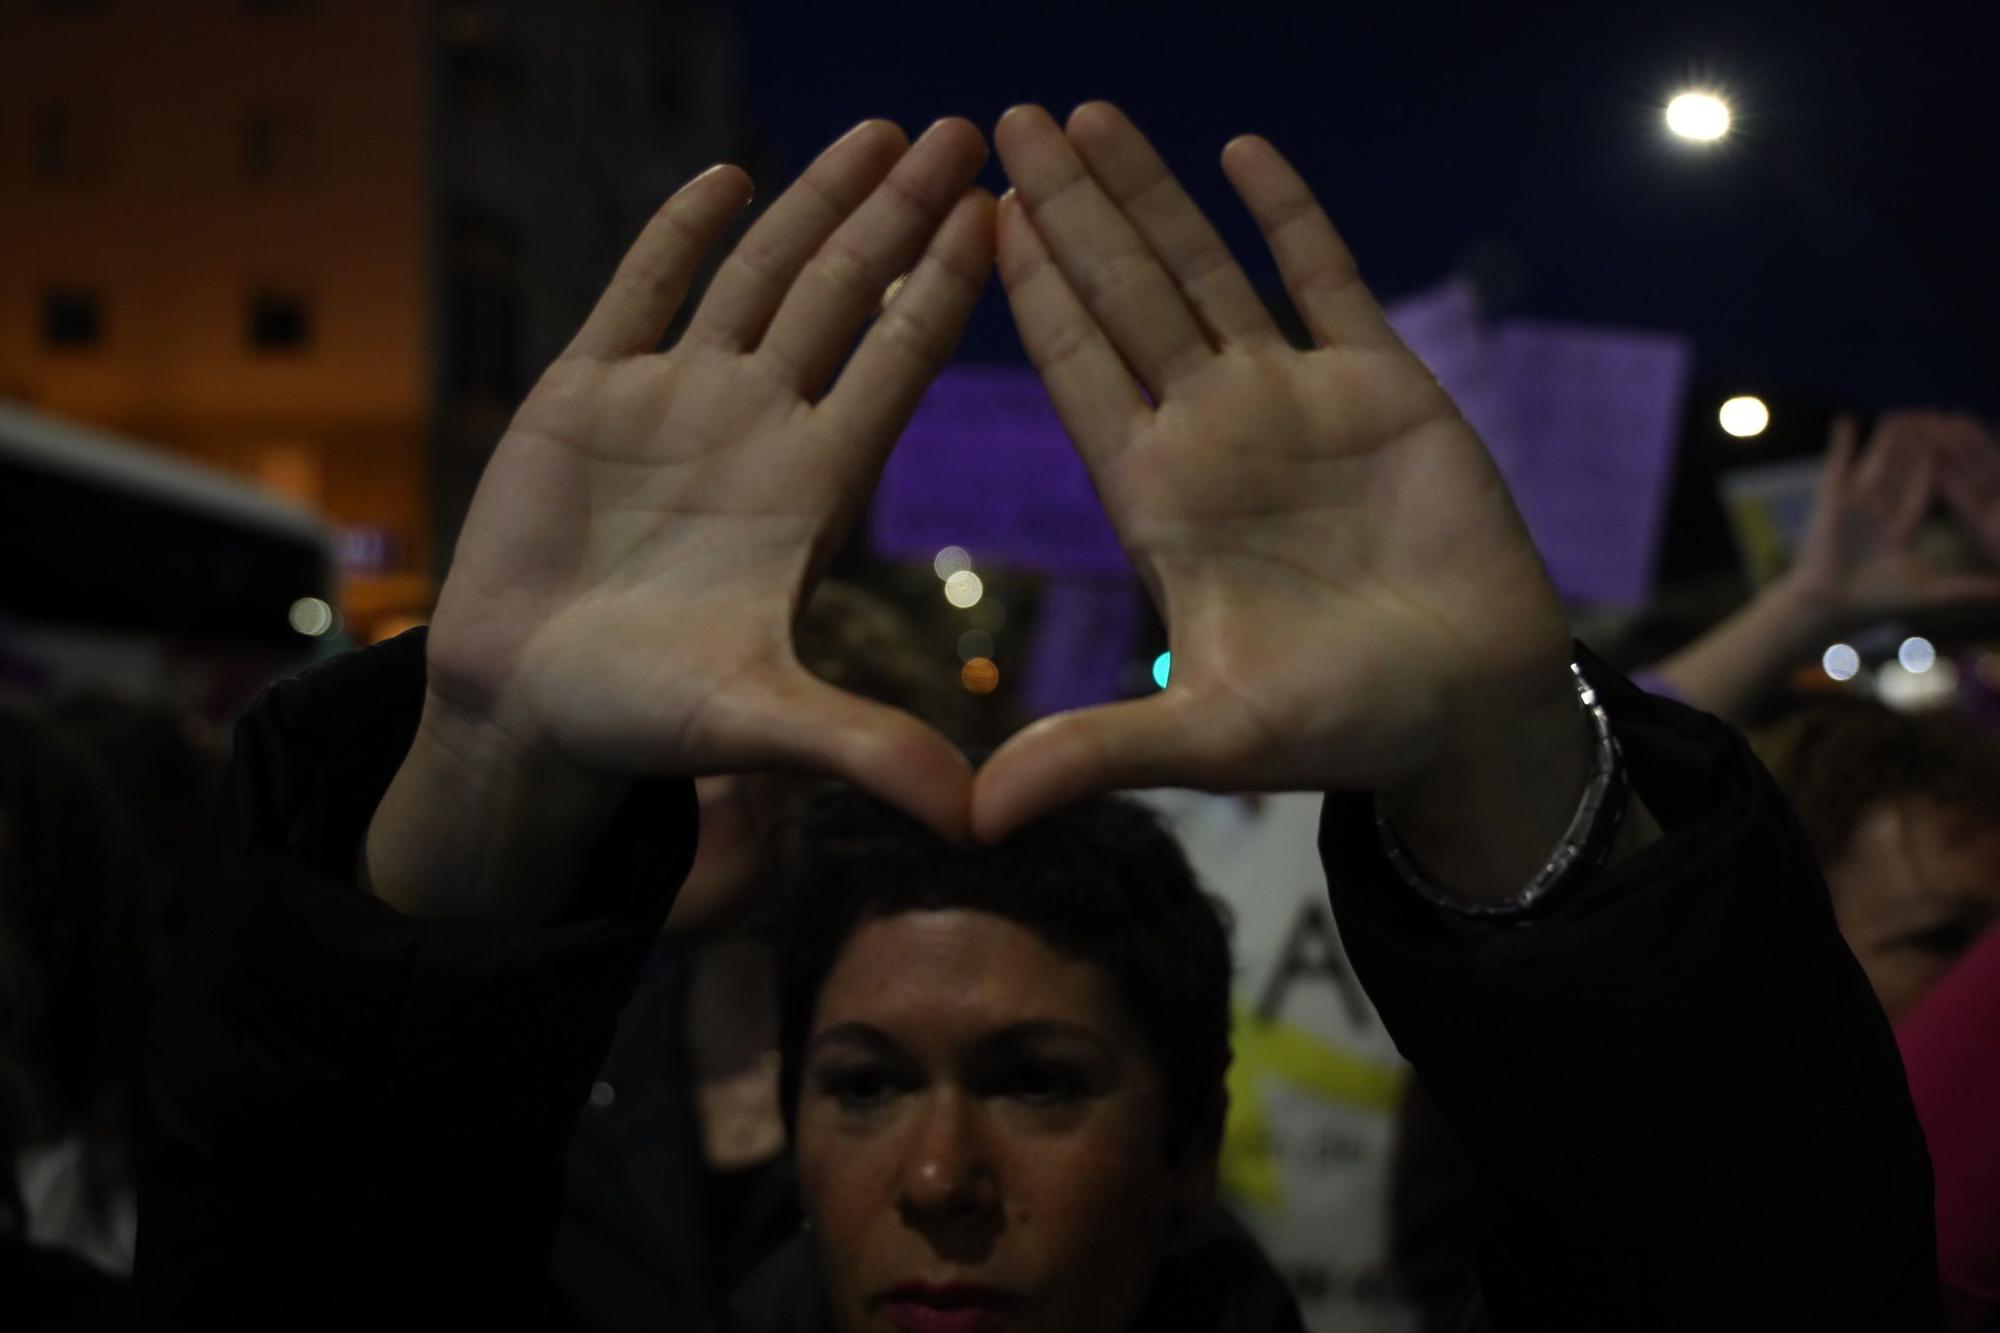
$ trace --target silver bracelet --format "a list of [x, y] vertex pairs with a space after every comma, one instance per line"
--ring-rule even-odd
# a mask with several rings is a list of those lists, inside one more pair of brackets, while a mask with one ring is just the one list
[[1458, 914], [1483, 919], [1508, 919], [1532, 916], [1565, 896], [1559, 891], [1585, 881], [1603, 867], [1615, 845], [1627, 803], [1627, 788], [1622, 753], [1601, 700], [1576, 663], [1570, 664], [1579, 703], [1594, 732], [1596, 751], [1591, 776], [1572, 821], [1546, 863], [1521, 890], [1503, 899], [1473, 901], [1454, 896], [1426, 879], [1392, 827], [1385, 802], [1377, 795], [1375, 802], [1376, 825], [1383, 853], [1400, 878], [1428, 902]]

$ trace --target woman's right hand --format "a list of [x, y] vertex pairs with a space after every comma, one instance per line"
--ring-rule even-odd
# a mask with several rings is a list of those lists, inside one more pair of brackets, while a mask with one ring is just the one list
[[1814, 638], [1836, 636], [1879, 619], [1955, 602], [1991, 600], [2000, 595], [2000, 579], [1942, 565], [1921, 541], [1921, 527], [1938, 496], [1956, 500], [1969, 490], [1985, 456], [1962, 439], [1967, 420], [1919, 410], [1898, 410], [1883, 416], [1863, 448], [1855, 420], [1840, 416], [1830, 431], [1827, 462], [1796, 558], [1780, 582], [1780, 593], [1792, 602], [1794, 617], [1810, 622]]
[[[656, 353], [702, 258], [750, 197], [747, 176], [731, 166], [709, 170], [670, 199], [641, 235], [583, 328], [529, 395], [496, 450], [477, 491], [430, 629], [428, 692], [418, 738], [371, 824], [363, 871], [373, 891], [405, 911], [521, 918], [557, 914], [569, 900], [574, 867], [632, 778], [798, 768], [840, 775], [953, 835], [966, 828], [970, 774], [956, 748], [914, 718], [818, 682], [794, 658], [791, 627], [811, 585], [863, 508], [892, 444], [960, 334], [992, 260], [993, 200], [970, 187], [986, 156], [983, 138], [967, 121], [943, 120], [911, 145], [887, 122], [866, 122], [829, 148], [753, 227], [721, 267], [679, 342]], [[883, 292], [903, 272], [910, 275], [881, 316]]]

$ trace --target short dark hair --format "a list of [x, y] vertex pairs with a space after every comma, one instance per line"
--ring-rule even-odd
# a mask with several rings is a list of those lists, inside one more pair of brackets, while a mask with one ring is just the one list
[[1059, 953], [1099, 965], [1110, 976], [1161, 1074], [1165, 1106], [1164, 1140], [1170, 1161], [1217, 1152], [1227, 1103], [1224, 1080], [1230, 1057], [1230, 956], [1225, 908], [1201, 890], [1181, 848], [1152, 812], [1126, 798], [1100, 797], [1055, 811], [994, 846], [953, 844], [881, 801], [849, 788], [829, 786], [801, 802], [779, 826], [776, 848], [780, 899], [778, 967], [782, 1103], [788, 1128], [795, 1128], [803, 1053], [822, 985], [855, 930], [869, 922], [915, 911], [960, 909], [986, 912], [1029, 929]]
[[1776, 721], [1751, 733], [1752, 745], [1786, 797], [1824, 867], [1844, 857], [1860, 819], [1869, 809], [1891, 800], [1922, 799], [1989, 818], [2000, 811], [2000, 741], [1958, 714], [1915, 715], [1900, 713], [1872, 700], [1831, 696], [1806, 702]]

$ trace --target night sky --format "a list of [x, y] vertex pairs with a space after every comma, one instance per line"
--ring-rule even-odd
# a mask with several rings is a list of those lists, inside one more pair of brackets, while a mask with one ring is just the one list
[[[1108, 0], [987, 5], [784, 4], [734, 3], [749, 107], [771, 166], [789, 174], [852, 121], [883, 114], [914, 132], [940, 114], [964, 114], [987, 127], [1011, 103], [1039, 99], [1059, 114], [1092, 96], [1117, 100], [1148, 130], [1262, 285], [1275, 288], [1273, 269], [1215, 163], [1222, 144], [1242, 130], [1267, 134], [1305, 170], [1384, 298], [1418, 290], [1456, 270], [1474, 273], [1497, 311], [1679, 330], [1695, 338], [1700, 380], [1871, 408], [1908, 401], [2000, 412], [2000, 77], [2000, 3], [1874, 6], [1605, 3], [1593, 5], [1174, 4]], [[1659, 117], [1667, 95], [1692, 82], [1729, 95], [1738, 131], [1706, 152], [1667, 138]], [[1018, 360], [1021, 355], [998, 292], [988, 292], [960, 355], [971, 360]]]

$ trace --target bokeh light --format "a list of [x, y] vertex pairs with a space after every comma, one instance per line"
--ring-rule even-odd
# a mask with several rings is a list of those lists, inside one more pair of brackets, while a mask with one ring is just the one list
[[957, 640], [957, 652], [961, 662], [967, 662], [979, 658], [990, 658], [994, 651], [994, 641], [991, 634], [975, 629], [962, 633]]
[[1823, 669], [1829, 677], [1837, 681], [1847, 681], [1853, 679], [1860, 671], [1860, 658], [1858, 653], [1850, 644], [1836, 643], [1827, 648], [1821, 659]]
[[1931, 641], [1922, 637], [1913, 636], [1905, 639], [1898, 649], [1898, 661], [1908, 672], [1919, 673], [1928, 671], [1936, 664], [1937, 656], [1935, 648]]
[[293, 602], [288, 610], [288, 622], [296, 632], [309, 637], [322, 637], [334, 629], [335, 615], [330, 605], [323, 599], [316, 597], [302, 597]]
[[951, 545], [939, 550], [933, 560], [933, 569], [939, 579], [947, 579], [960, 572], [970, 570], [972, 566], [972, 560], [966, 549], [961, 546]]
[[993, 597], [986, 597], [970, 612], [968, 619], [973, 628], [996, 635], [1007, 623], [1007, 611], [1004, 603]]
[[961, 609], [973, 607], [979, 603], [983, 594], [983, 585], [978, 575], [967, 569], [961, 569], [949, 575], [944, 582], [944, 595], [950, 604]]
[[1152, 676], [1157, 686], [1161, 689], [1167, 688], [1170, 675], [1171, 665], [1171, 651], [1160, 653], [1155, 659], [1152, 665]]
[[1750, 438], [1761, 434], [1769, 427], [1770, 415], [1767, 404], [1757, 396], [1744, 395], [1730, 398], [1723, 403], [1718, 412], [1718, 420], [1725, 433], [1738, 438]]
[[977, 694], [987, 694], [993, 692], [999, 684], [1000, 675], [998, 667], [992, 660], [980, 656], [964, 663], [960, 675], [961, 684], [967, 691]]
[[1671, 132], [1681, 138], [1696, 142], [1713, 142], [1722, 138], [1730, 131], [1732, 117], [1728, 105], [1713, 92], [1689, 90], [1672, 97], [1665, 110], [1666, 123]]
[[1957, 671], [1951, 660], [1934, 658], [1931, 666], [1921, 671], [1907, 668], [1900, 661], [1885, 663], [1876, 676], [1874, 682], [1877, 699], [1890, 707], [1909, 712], [1923, 712], [1950, 708], [1957, 699], [1959, 681]]

